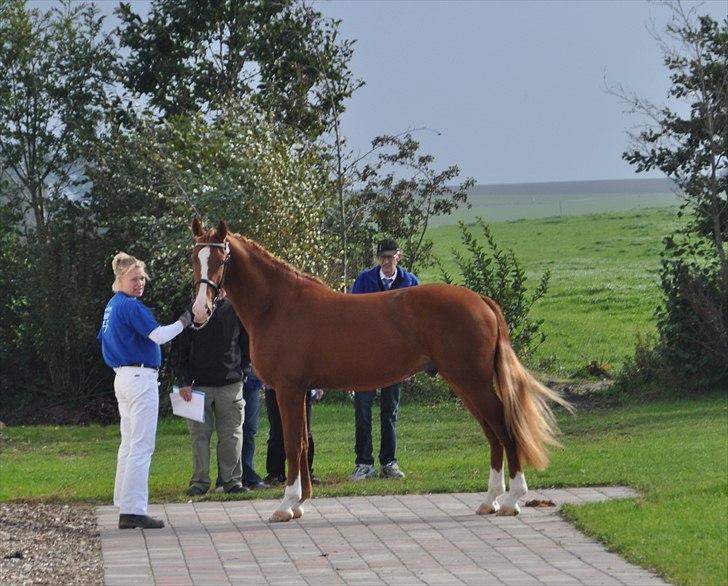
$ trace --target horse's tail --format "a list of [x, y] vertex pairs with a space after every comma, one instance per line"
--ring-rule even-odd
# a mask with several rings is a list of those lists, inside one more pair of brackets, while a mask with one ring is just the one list
[[547, 445], [561, 446], [556, 437], [558, 430], [553, 414], [548, 402], [553, 401], [573, 412], [573, 406], [556, 392], [548, 388], [535, 379], [519, 360], [511, 344], [507, 322], [502, 311], [496, 302], [482, 295], [483, 300], [493, 311], [497, 318], [498, 334], [495, 355], [495, 375], [496, 391], [504, 407], [506, 425], [516, 444], [519, 457], [538, 469], [544, 469], [548, 463]]

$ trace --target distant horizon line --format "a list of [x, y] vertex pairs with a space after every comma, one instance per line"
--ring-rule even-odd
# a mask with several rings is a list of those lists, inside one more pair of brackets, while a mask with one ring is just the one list
[[514, 186], [533, 185], [556, 184], [594, 183], [606, 183], [629, 182], [647, 182], [662, 183], [674, 185], [673, 180], [667, 177], [634, 177], [636, 178], [604, 179], [591, 179], [569, 180], [555, 180], [533, 181], [520, 181], [508, 182], [488, 183], [477, 181], [473, 187], [491, 187]]
[[491, 196], [522, 196], [573, 195], [596, 194], [610, 195], [615, 194], [640, 194], [676, 192], [677, 185], [669, 178], [640, 178], [621, 179], [583, 180], [487, 184], [483, 183], [477, 183], [467, 192], [470, 197]]

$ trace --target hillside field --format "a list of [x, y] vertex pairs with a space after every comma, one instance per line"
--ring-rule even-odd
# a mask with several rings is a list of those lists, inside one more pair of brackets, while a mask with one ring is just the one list
[[[544, 270], [551, 270], [551, 279], [548, 293], [532, 310], [532, 316], [544, 320], [543, 328], [548, 340], [526, 361], [533, 367], [568, 376], [582, 374], [589, 363], [595, 361], [614, 371], [621, 366], [625, 357], [632, 354], [638, 335], [652, 335], [655, 331], [654, 312], [660, 301], [659, 268], [662, 239], [677, 227], [677, 206], [642, 209], [629, 209], [613, 212], [495, 222], [492, 215], [483, 218], [490, 223], [497, 242], [504, 248], [512, 248], [526, 269], [533, 288]], [[453, 248], [463, 249], [457, 225], [443, 225], [429, 230], [435, 253], [457, 280], [457, 271], [452, 252]], [[438, 268], [417, 271], [423, 282], [442, 280]], [[478, 214], [475, 208], [467, 219], [472, 222]]]
[[489, 195], [485, 196], [471, 195], [469, 199], [472, 207], [468, 208], [461, 207], [449, 216], [442, 216], [434, 219], [431, 226], [436, 227], [456, 223], [461, 220], [468, 222], [475, 216], [487, 217], [492, 222], [498, 222], [522, 219], [535, 219], [547, 217], [559, 217], [612, 212], [678, 205], [680, 200], [673, 193], [644, 193], [642, 194], [612, 194], [605, 196], [592, 194], [520, 195]]

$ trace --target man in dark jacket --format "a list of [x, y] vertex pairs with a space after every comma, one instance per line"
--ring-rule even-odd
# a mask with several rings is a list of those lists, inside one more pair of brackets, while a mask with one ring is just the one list
[[[217, 448], [218, 470], [224, 491], [230, 493], [244, 492], [249, 489], [243, 484], [241, 455], [243, 446], [243, 427], [245, 403], [243, 392], [244, 372], [250, 365], [248, 336], [229, 301], [223, 297], [205, 327], [199, 330], [188, 329], [176, 339], [172, 349], [171, 363], [182, 397], [189, 400], [193, 388], [205, 392], [205, 419], [203, 423], [187, 419], [193, 447], [193, 472], [187, 491], [188, 496], [198, 496], [206, 493], [210, 486], [210, 445], [213, 428], [217, 431], [218, 441]], [[253, 472], [256, 478], [250, 479], [254, 485], [262, 480]]]
[[[379, 264], [371, 269], [362, 272], [357, 278], [352, 288], [352, 293], [369, 293], [419, 285], [418, 277], [398, 266], [400, 251], [397, 242], [388, 238], [380, 242], [377, 248]], [[380, 410], [381, 438], [379, 456], [382, 477], [401, 478], [405, 475], [400, 469], [396, 459], [396, 427], [400, 394], [400, 383], [380, 389]], [[357, 481], [376, 475], [373, 458], [371, 413], [376, 391], [360, 391], [354, 393], [355, 415], [355, 439], [356, 467], [347, 480]]]

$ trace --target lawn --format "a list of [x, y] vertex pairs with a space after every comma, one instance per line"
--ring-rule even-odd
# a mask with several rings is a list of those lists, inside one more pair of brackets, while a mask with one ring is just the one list
[[[533, 287], [546, 268], [552, 273], [547, 295], [533, 307], [532, 316], [544, 320], [543, 330], [547, 336], [546, 341], [527, 362], [533, 367], [568, 376], [583, 374], [589, 363], [596, 362], [615, 372], [622, 365], [625, 357], [633, 354], [637, 336], [655, 334], [654, 312], [660, 301], [659, 267], [662, 238], [673, 231], [678, 222], [675, 206], [608, 213], [499, 222], [490, 225], [501, 248], [512, 248], [526, 269]], [[452, 248], [462, 248], [458, 226], [441, 226], [428, 232], [434, 243], [434, 251], [457, 281], [457, 275]], [[442, 280], [438, 268], [418, 271], [423, 282]]]
[[[589, 409], [574, 417], [560, 416], [565, 449], [554, 452], [552, 465], [544, 472], [528, 471], [527, 476], [531, 488], [580, 485], [627, 484], [643, 493], [642, 499], [566, 507], [566, 513], [577, 525], [632, 561], [660, 572], [671, 581], [687, 584], [724, 584], [728, 571], [725, 552], [728, 548], [728, 413], [725, 392], [702, 397], [664, 399], [648, 404], [625, 405], [611, 410]], [[455, 402], [424, 405], [405, 401], [401, 411], [399, 430], [399, 460], [408, 477], [401, 481], [373, 479], [356, 485], [343, 480], [353, 466], [353, 409], [349, 404], [323, 401], [315, 406], [313, 429], [316, 440], [315, 473], [325, 481], [314, 490], [317, 496], [332, 495], [483, 491], [488, 477], [487, 447], [474, 420]], [[83, 427], [10, 427], [2, 430], [3, 448], [0, 457], [0, 500], [29, 499], [110, 503], [119, 430], [114, 426]], [[154, 501], [183, 501], [190, 468], [190, 441], [182, 421], [167, 418], [161, 422], [151, 476], [151, 496]], [[281, 489], [250, 493], [236, 498], [267, 498], [282, 495]], [[257, 451], [257, 467], [262, 472], [265, 452], [261, 445]], [[263, 414], [258, 438], [266, 438], [267, 429]], [[212, 495], [205, 498], [235, 498], [231, 496]]]

